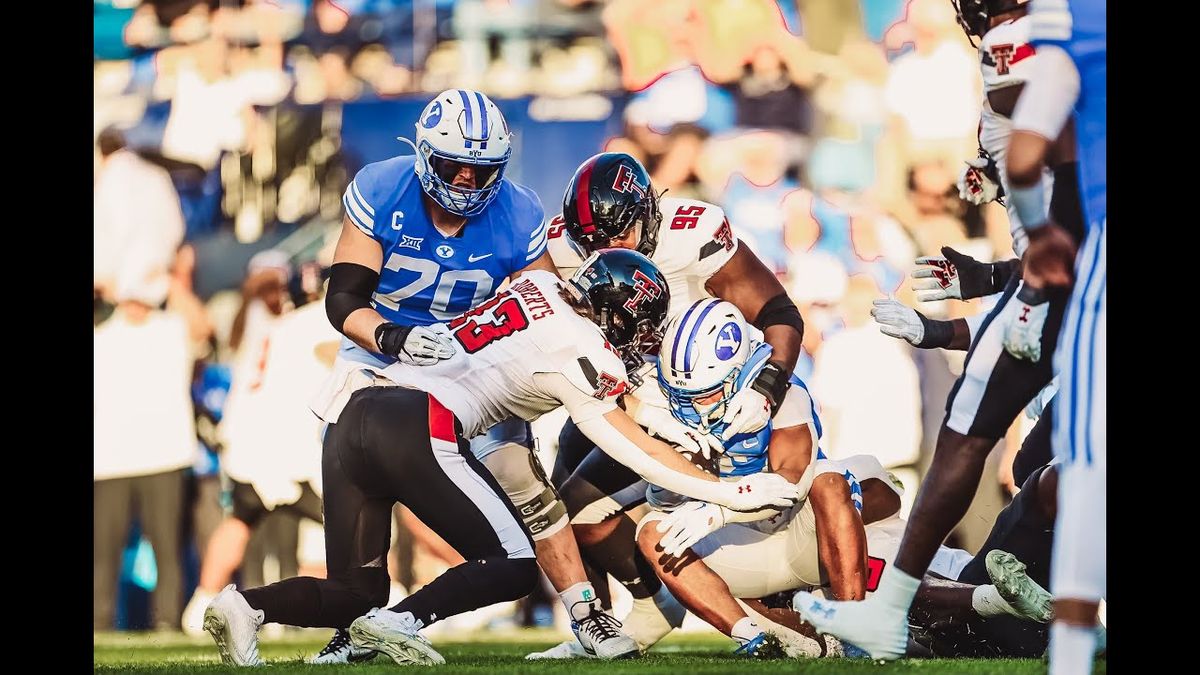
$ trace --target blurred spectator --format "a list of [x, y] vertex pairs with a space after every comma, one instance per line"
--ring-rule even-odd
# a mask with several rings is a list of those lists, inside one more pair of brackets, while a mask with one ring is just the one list
[[94, 447], [93, 530], [94, 543], [93, 602], [94, 630], [112, 630], [122, 554], [133, 518], [137, 518], [154, 552], [158, 581], [153, 593], [153, 627], [158, 630], [179, 630], [181, 613], [182, 573], [180, 552], [186, 476], [195, 454], [196, 440], [189, 397], [193, 363], [188, 344], [188, 328], [183, 317], [156, 309], [166, 300], [167, 285], [153, 282], [138, 268], [129, 268], [117, 281], [115, 295], [118, 305], [112, 317], [95, 329], [93, 364]]
[[[531, 42], [536, 2], [532, 0], [458, 0], [454, 5], [453, 23], [455, 35], [459, 38], [463, 56], [462, 69], [459, 74], [459, 86], [493, 92], [496, 80], [507, 80], [506, 87], [512, 93], [528, 91], [533, 59]], [[498, 40], [500, 55], [499, 61], [493, 64], [490, 55], [489, 41], [493, 36]]]
[[[254, 564], [246, 549], [253, 529], [278, 507], [318, 521], [321, 516], [321, 422], [308, 410], [308, 400], [328, 376], [329, 368], [317, 348], [341, 338], [326, 317], [323, 303], [318, 300], [292, 312], [281, 312], [267, 325], [253, 332], [264, 336], [261, 350], [246, 342], [235, 367], [227, 411], [220, 428], [225, 444], [221, 466], [233, 482], [233, 510], [212, 535], [202, 565], [199, 584], [184, 616], [184, 626], [189, 632], [200, 631], [204, 608], [242, 563]], [[266, 545], [279, 551], [282, 575], [293, 576], [298, 572], [297, 557], [298, 521], [291, 520], [275, 534], [279, 539]], [[275, 250], [258, 254], [251, 265], [250, 279], [284, 271], [279, 267], [287, 260]], [[273, 296], [263, 301], [268, 307], [285, 308], [271, 285]], [[262, 579], [261, 558], [252, 576]]]
[[907, 30], [914, 45], [913, 51], [900, 55], [892, 64], [885, 89], [885, 103], [888, 111], [895, 116], [903, 158], [907, 158], [908, 164], [941, 160], [948, 166], [957, 166], [963, 157], [973, 156], [980, 110], [980, 76], [978, 64], [957, 23], [954, 8], [943, 0], [914, 0], [909, 4], [906, 22], [893, 31]]
[[837, 312], [837, 306], [845, 295], [848, 279], [844, 266], [834, 255], [817, 251], [805, 251], [792, 256], [789, 262], [790, 283], [787, 290], [800, 311], [805, 323], [801, 354], [795, 372], [802, 379], [808, 382], [812, 376], [816, 358], [826, 337], [834, 334], [844, 328], [841, 319]]
[[742, 77], [730, 87], [734, 95], [737, 126], [790, 132], [795, 135], [805, 137], [813, 130], [813, 106], [809, 89], [815, 76], [811, 68], [805, 66], [804, 45], [796, 41], [795, 49], [789, 50], [788, 61], [776, 45], [763, 45], [756, 50]]
[[860, 0], [856, 2], [848, 2], [844, 0], [780, 0], [780, 2], [794, 2], [798, 5], [804, 30], [804, 35], [814, 49], [829, 54], [837, 54], [847, 39], [861, 34], [863, 9], [860, 4], [873, 4], [873, 0]]
[[888, 66], [882, 51], [877, 45], [861, 40], [848, 40], [836, 59], [826, 59], [821, 65], [827, 73], [815, 92], [815, 104], [820, 113], [820, 132], [808, 161], [807, 173], [813, 189], [835, 188], [852, 192], [865, 192], [877, 183], [877, 145], [884, 132], [887, 119], [884, 105], [883, 86], [887, 78]]
[[737, 237], [752, 250], [768, 267], [782, 276], [787, 270], [788, 251], [784, 236], [784, 199], [800, 185], [787, 172], [787, 150], [779, 134], [768, 131], [755, 131], [712, 140], [705, 149], [700, 165], [700, 172], [706, 191], [717, 196], [714, 202], [722, 205]]
[[816, 358], [814, 374], [810, 385], [819, 404], [824, 433], [821, 447], [834, 459], [860, 453], [874, 454], [885, 467], [905, 466], [917, 462], [921, 437], [921, 404], [918, 373], [907, 344], [882, 334], [870, 316], [871, 301], [881, 295], [875, 282], [865, 275], [853, 275], [840, 308], [845, 329], [825, 339]]
[[101, 132], [98, 139], [101, 163], [94, 187], [94, 290], [97, 296], [113, 302], [118, 277], [124, 273], [144, 275], [145, 283], [160, 287], [165, 300], [169, 283], [168, 270], [185, 233], [178, 195], [166, 171], [144, 160], [126, 147], [123, 132], [111, 127]]
[[231, 72], [231, 49], [223, 37], [206, 33], [200, 40], [190, 44], [168, 48], [159, 54], [160, 77], [173, 81], [170, 112], [162, 138], [162, 154], [168, 158], [197, 165], [205, 172], [214, 168], [223, 151], [245, 152], [250, 149], [255, 121], [252, 105], [271, 105], [283, 100], [290, 88], [290, 80], [281, 70], [282, 62], [261, 62], [243, 47], [234, 48], [232, 62], [239, 68], [236, 73]]
[[897, 214], [906, 224], [922, 255], [938, 255], [941, 246], [957, 246], [966, 239], [966, 232], [962, 222], [955, 215], [960, 202], [954, 182], [954, 177], [943, 163], [936, 162], [917, 165], [910, 170], [908, 179], [909, 199], [906, 209]]
[[858, 195], [827, 187], [817, 196], [803, 189], [789, 194], [784, 203], [787, 214], [786, 239], [791, 250], [797, 252], [806, 251], [823, 252], [838, 259], [849, 274], [868, 274], [884, 291], [893, 292], [900, 286], [916, 255], [916, 249], [908, 235], [898, 222]]
[[643, 100], [634, 100], [625, 109], [625, 135], [610, 140], [604, 150], [611, 152], [626, 152], [640, 161], [650, 174], [652, 184], [657, 191], [670, 190], [675, 196], [684, 196], [691, 190], [683, 186], [693, 180], [696, 161], [702, 150], [706, 132], [697, 125], [689, 123], [668, 123], [664, 130], [658, 131], [650, 114], [652, 105]]

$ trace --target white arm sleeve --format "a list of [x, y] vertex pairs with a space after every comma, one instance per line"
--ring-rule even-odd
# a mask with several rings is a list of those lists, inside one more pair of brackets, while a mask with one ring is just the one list
[[1043, 45], [1038, 47], [1038, 56], [1035, 67], [1020, 96], [1013, 115], [1013, 129], [1033, 132], [1051, 141], [1058, 137], [1072, 112], [1080, 91], [1080, 80], [1078, 72], [1072, 59], [1062, 48], [1054, 45]]
[[603, 416], [617, 406], [599, 401], [583, 393], [559, 373], [537, 373], [539, 385], [559, 398], [581, 432], [612, 458], [629, 468], [651, 483], [693, 499], [724, 505], [729, 503], [730, 485], [716, 481], [708, 481], [681, 473], [664, 465], [653, 458], [606, 420]]

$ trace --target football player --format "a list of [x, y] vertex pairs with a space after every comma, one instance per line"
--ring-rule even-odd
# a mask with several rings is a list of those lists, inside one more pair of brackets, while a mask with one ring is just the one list
[[[345, 335], [337, 361], [381, 368], [397, 361], [425, 366], [452, 355], [452, 344], [425, 327], [457, 315], [491, 296], [503, 281], [530, 269], [555, 270], [546, 248], [547, 230], [540, 201], [534, 192], [505, 178], [511, 154], [511, 131], [496, 104], [478, 91], [455, 89], [442, 92], [426, 105], [415, 126], [415, 142], [400, 138], [414, 147], [416, 156], [401, 156], [367, 165], [354, 177], [343, 198], [346, 214], [334, 258], [326, 304], [332, 324]], [[490, 469], [523, 513], [541, 503], [552, 505], [529, 463], [536, 462], [528, 425], [520, 419], [501, 420], [485, 434], [471, 440], [474, 453]], [[548, 532], [536, 542], [540, 557], [553, 562], [563, 558], [578, 562], [579, 554], [570, 532]], [[551, 563], [546, 569], [565, 606], [582, 612], [583, 600], [596, 597], [589, 583], [563, 583]], [[592, 646], [609, 659], [629, 652], [630, 641], [618, 631]], [[344, 635], [333, 636], [341, 650], [326, 650], [325, 662], [344, 662], [352, 654]], [[572, 619], [589, 622], [590, 611]], [[507, 468], [514, 463], [524, 470]]]
[[[653, 189], [647, 171], [635, 158], [623, 153], [600, 153], [580, 164], [564, 193], [561, 213], [551, 220], [547, 234], [550, 253], [561, 274], [567, 274], [591, 252], [607, 246], [634, 249], [648, 256], [663, 271], [671, 291], [671, 316], [682, 311], [697, 300], [710, 296], [727, 300], [765, 334], [773, 352], [750, 386], [743, 388], [727, 406], [722, 429], [729, 436], [762, 430], [783, 403], [800, 350], [804, 326], [799, 312], [776, 277], [748, 247], [741, 246], [720, 206], [697, 200], [662, 196]], [[640, 635], [630, 635], [644, 647], [658, 640], [655, 636], [683, 619], [682, 611], [653, 575], [637, 567], [638, 556], [629, 553], [637, 520], [626, 517], [612, 523], [613, 527], [587, 529], [599, 521], [579, 521], [580, 512], [599, 499], [610, 498], [622, 509], [635, 507], [644, 497], [632, 486], [640, 478], [593, 450], [593, 445], [568, 422], [561, 433], [553, 481], [560, 490], [577, 468], [581, 473], [574, 484], [581, 488], [563, 497], [567, 507], [561, 525], [569, 514], [589, 564], [589, 575], [606, 605], [611, 605], [604, 572], [613, 574], [633, 595], [635, 623], [645, 628]], [[719, 451], [723, 442], [714, 436], [693, 433], [677, 424], [662, 408], [650, 407], [656, 414], [639, 421], [655, 435], [698, 451], [700, 443]], [[554, 658], [580, 655], [575, 646], [566, 643], [529, 658]], [[631, 363], [632, 384], [639, 386], [653, 364]]]
[[[435, 664], [445, 662], [418, 630], [442, 618], [528, 594], [536, 580], [533, 544], [519, 514], [487, 469], [473, 456], [466, 441], [510, 416], [529, 421], [563, 404], [580, 429], [602, 449], [645, 478], [674, 491], [739, 511], [791, 507], [798, 487], [781, 476], [755, 474], [734, 482], [721, 482], [696, 468], [669, 445], [651, 439], [617, 404], [629, 387], [624, 362], [658, 342], [670, 296], [665, 280], [651, 262], [636, 252], [617, 250], [596, 253], [565, 283], [552, 272], [533, 270], [520, 275], [508, 288], [468, 312], [427, 329], [437, 344], [454, 344], [451, 357], [423, 367], [401, 362], [382, 367], [359, 362], [341, 361], [313, 407], [329, 425], [322, 450], [328, 579], [295, 578], [240, 593], [229, 585], [209, 606], [204, 620], [226, 664], [258, 664], [257, 629], [266, 621], [301, 626], [349, 626], [353, 646], [387, 653], [397, 663]], [[387, 557], [391, 507], [400, 500], [468, 560], [389, 609], [366, 611], [384, 604], [388, 593]], [[583, 600], [588, 620], [576, 624], [578, 638], [589, 647], [616, 632], [617, 623], [591, 602]]]

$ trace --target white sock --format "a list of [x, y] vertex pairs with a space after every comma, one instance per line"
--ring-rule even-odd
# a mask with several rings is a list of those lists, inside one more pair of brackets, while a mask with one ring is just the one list
[[759, 635], [762, 631], [761, 627], [748, 616], [746, 616], [737, 621], [731, 629], [730, 636], [740, 644], [745, 644]]
[[1096, 637], [1095, 627], [1080, 627], [1056, 621], [1051, 624], [1049, 650], [1049, 675], [1075, 675], [1091, 673]]
[[623, 620], [623, 631], [637, 642], [643, 651], [648, 649], [671, 632], [673, 628], [681, 626], [686, 611], [673, 597], [664, 584], [652, 598], [633, 598], [631, 611]]
[[681, 626], [686, 614], [686, 610], [673, 595], [664, 583], [652, 597], [652, 601], [667, 620], [673, 628], [677, 628]]
[[921, 580], [904, 572], [894, 565], [890, 565], [884, 572], [877, 590], [873, 597], [887, 606], [907, 614], [920, 584]]
[[992, 617], [1006, 614], [1018, 617], [1022, 617], [1000, 594], [994, 585], [989, 584], [976, 587], [972, 594], [972, 607], [980, 617]]
[[[590, 613], [590, 605], [594, 604], [598, 606], [596, 594], [592, 584], [586, 581], [577, 583], [559, 593], [560, 598], [573, 620], [581, 620]], [[588, 603], [577, 605], [577, 603]]]

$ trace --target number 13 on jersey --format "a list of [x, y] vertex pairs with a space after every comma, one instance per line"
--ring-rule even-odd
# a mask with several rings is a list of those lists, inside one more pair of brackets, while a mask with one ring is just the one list
[[491, 343], [527, 328], [530, 322], [519, 301], [507, 291], [503, 291], [485, 303], [453, 319], [448, 325], [455, 337], [467, 353], [476, 353]]

